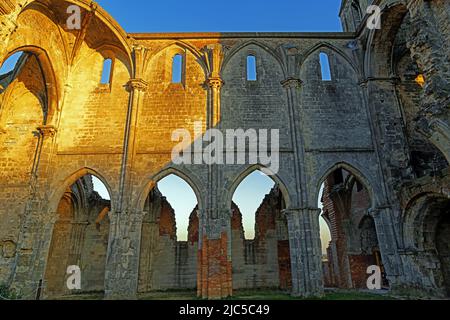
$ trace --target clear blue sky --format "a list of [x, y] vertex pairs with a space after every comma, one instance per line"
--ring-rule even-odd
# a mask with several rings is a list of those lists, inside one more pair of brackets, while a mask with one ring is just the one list
[[246, 32], [257, 31], [261, 32], [314, 31], [342, 31], [338, 16], [341, 0], [287, 0], [283, 1], [265, 0], [190, 1], [172, 0], [168, 1], [136, 0], [98, 0], [97, 2], [114, 18], [118, 21], [127, 32]]

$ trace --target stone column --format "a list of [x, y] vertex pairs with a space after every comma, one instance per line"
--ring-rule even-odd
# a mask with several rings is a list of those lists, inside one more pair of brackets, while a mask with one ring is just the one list
[[228, 211], [222, 211], [220, 216], [210, 210], [199, 211], [199, 236], [198, 265], [197, 294], [199, 298], [210, 299], [219, 299], [228, 297], [232, 295], [232, 273], [230, 235], [231, 235], [231, 219]]
[[[299, 79], [292, 76], [281, 82], [286, 91], [288, 99], [290, 126], [291, 139], [293, 144], [294, 156], [294, 173], [296, 182], [296, 192], [299, 197], [298, 201], [300, 203], [307, 198], [305, 193], [306, 179], [302, 168], [306, 167], [305, 162], [304, 164], [305, 154], [301, 122], [296, 120], [302, 117], [298, 114], [299, 104], [300, 106], [299, 97], [302, 83], [303, 82]], [[294, 71], [296, 70], [294, 57], [290, 57], [287, 61], [289, 61], [290, 68]]]
[[[230, 214], [228, 210], [221, 210], [219, 203], [219, 197], [221, 190], [221, 173], [219, 165], [215, 164], [209, 164], [207, 178], [206, 209], [199, 211], [199, 238], [198, 261], [198, 285], [197, 291], [198, 297], [206, 299], [219, 299], [228, 297], [232, 295], [232, 280], [230, 234], [231, 222]], [[208, 87], [207, 123], [206, 124], [207, 129], [215, 128], [220, 125], [221, 103], [221, 89], [224, 83], [220, 76], [220, 69], [223, 59], [223, 52], [221, 44], [213, 44], [204, 48], [205, 58], [209, 67], [209, 74], [206, 83]]]
[[391, 290], [395, 290], [397, 287], [405, 285], [405, 281], [402, 270], [402, 262], [399, 253], [399, 246], [396, 235], [392, 208], [388, 206], [383, 206], [370, 210], [369, 214], [374, 219], [380, 251], [382, 257], [382, 261]]
[[52, 212], [48, 213], [46, 194], [45, 186], [49, 160], [51, 157], [56, 129], [52, 126], [40, 126], [35, 133], [37, 140], [36, 150], [30, 176], [29, 187], [29, 197], [21, 223], [14, 270], [11, 281], [13, 287], [23, 292], [24, 298], [33, 298], [40, 280], [44, 279], [45, 266], [53, 230], [53, 226], [57, 218], [57, 214]]
[[[143, 95], [149, 85], [143, 79], [131, 79], [127, 86], [130, 93], [124, 137], [124, 141], [122, 161], [120, 176], [119, 195], [117, 210], [114, 212], [110, 212], [110, 230], [106, 269], [105, 274], [105, 295], [107, 299], [126, 298], [132, 298], [136, 296], [138, 290], [139, 264], [140, 248], [142, 225], [144, 213], [132, 207], [133, 185], [133, 163], [135, 154], [136, 134], [139, 109]], [[145, 50], [135, 50], [137, 56], [141, 56]]]
[[118, 206], [118, 212], [128, 209], [131, 204], [132, 192], [132, 167], [135, 155], [136, 133], [139, 109], [143, 95], [147, 91], [148, 83], [141, 79], [131, 79], [127, 85], [130, 94], [124, 138], [124, 142], [120, 181], [120, 186]]
[[320, 236], [319, 217], [321, 210], [317, 208], [300, 208], [298, 209], [286, 209], [284, 212], [287, 217], [289, 233], [290, 251], [291, 255], [293, 294], [294, 296], [311, 297], [318, 297], [322, 296], [324, 291], [323, 284], [322, 258]]
[[58, 217], [57, 212], [39, 213], [37, 209], [31, 212], [31, 216], [28, 220], [28, 227], [22, 229], [27, 231], [21, 231], [20, 236], [18, 250], [16, 256], [16, 260], [11, 287], [21, 293], [23, 299], [37, 299], [37, 294], [40, 289], [40, 285], [44, 283], [45, 270], [49, 251], [54, 227]]
[[110, 232], [105, 274], [105, 298], [110, 299], [131, 299], [135, 298], [138, 290], [138, 284], [139, 262], [142, 224], [144, 216], [144, 212], [137, 211], [133, 212], [109, 212], [110, 226]]
[[395, 219], [393, 216], [393, 209], [389, 206], [381, 206], [373, 209], [369, 212], [370, 216], [374, 219], [382, 261], [385, 269], [390, 288], [394, 291], [402, 287], [409, 286], [408, 281], [405, 277], [406, 275], [401, 257], [399, 248], [400, 246], [397, 240], [396, 227], [394, 224]]
[[392, 77], [390, 78], [369, 78], [360, 84], [365, 90], [365, 97], [368, 109], [370, 119], [373, 124], [373, 141], [376, 148], [380, 164], [380, 177], [383, 181], [382, 185], [384, 194], [379, 197], [386, 203], [394, 203], [398, 202], [396, 194], [405, 179], [413, 178], [413, 173], [410, 164], [410, 154], [404, 131], [402, 114], [395, 89], [397, 78]]
[[209, 122], [211, 123], [211, 127], [213, 127], [217, 126], [220, 122], [220, 93], [223, 82], [221, 78], [217, 77], [210, 77], [207, 81], [207, 83], [210, 89], [210, 103], [211, 105], [209, 109], [210, 111], [210, 116], [211, 118]]
[[220, 92], [222, 87], [224, 83], [220, 76], [220, 71], [224, 56], [222, 45], [218, 44], [213, 44], [206, 46], [203, 50], [205, 54], [205, 59], [209, 68], [209, 74], [206, 83], [210, 89], [209, 93], [209, 97], [208, 116], [207, 124], [208, 128], [213, 128], [217, 126], [220, 122], [221, 108], [221, 97]]
[[85, 235], [86, 233], [86, 229], [89, 223], [85, 221], [83, 222], [72, 222], [72, 226], [71, 230], [70, 241], [71, 248], [70, 248], [68, 260], [68, 265], [77, 265], [81, 267], [81, 255], [84, 244]]

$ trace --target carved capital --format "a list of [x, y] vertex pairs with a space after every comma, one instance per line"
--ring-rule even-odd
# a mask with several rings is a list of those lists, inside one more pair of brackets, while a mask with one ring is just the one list
[[207, 84], [210, 88], [215, 89], [219, 89], [224, 85], [224, 81], [221, 78], [217, 77], [212, 77], [207, 80]]
[[149, 47], [144, 46], [138, 43], [137, 43], [135, 39], [132, 39], [133, 43], [134, 41], [133, 48], [135, 59], [135, 76], [138, 80], [139, 79], [144, 75], [147, 68], [148, 63], [150, 55], [150, 51]]
[[133, 90], [137, 90], [143, 92], [145, 92], [146, 91], [148, 87], [148, 83], [142, 79], [129, 79], [131, 80], [127, 83], [127, 87], [129, 91]]
[[285, 80], [281, 81], [282, 86], [285, 88], [300, 88], [303, 82], [300, 79], [292, 77], [290, 77]]
[[43, 138], [52, 138], [56, 135], [57, 129], [52, 125], [44, 125], [37, 128], [38, 131]]

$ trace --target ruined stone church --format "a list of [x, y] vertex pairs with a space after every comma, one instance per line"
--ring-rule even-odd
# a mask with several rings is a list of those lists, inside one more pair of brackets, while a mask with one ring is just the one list
[[[80, 293], [98, 292], [108, 299], [135, 298], [142, 293], [163, 290], [196, 290], [198, 297], [212, 299], [229, 297], [238, 289], [276, 288], [303, 297], [322, 296], [325, 288], [365, 288], [368, 266], [380, 266], [383, 287], [394, 293], [432, 297], [450, 296], [450, 2], [446, 0], [342, 0], [340, 15], [344, 32], [320, 33], [127, 33], [108, 13], [91, 0], [1, 0], [0, 5], [0, 65], [13, 55], [21, 54], [13, 70], [0, 76], [0, 284], [21, 292], [26, 299], [50, 298], [73, 294], [66, 286], [67, 266], [78, 265], [82, 276]], [[256, 212], [255, 240], [244, 239], [240, 208], [232, 201], [235, 190], [250, 173], [264, 169], [264, 164], [206, 165], [174, 164], [172, 132], [183, 127], [194, 134], [193, 123], [200, 122], [203, 129], [278, 129], [280, 133], [280, 170], [270, 176], [276, 184]], [[190, 216], [187, 241], [177, 241], [175, 212], [158, 188], [159, 180], [174, 174], [190, 185], [198, 201]], [[323, 216], [332, 233], [325, 260], [322, 254], [318, 217]], [[367, 6], [376, 4], [381, 10], [381, 28], [368, 28]], [[81, 24], [79, 29], [68, 28], [68, 6], [81, 7]], [[111, 199], [103, 199], [94, 189], [93, 176], [105, 185]], [[182, 67], [175, 77], [175, 62]], [[235, 154], [247, 152], [236, 148]]]

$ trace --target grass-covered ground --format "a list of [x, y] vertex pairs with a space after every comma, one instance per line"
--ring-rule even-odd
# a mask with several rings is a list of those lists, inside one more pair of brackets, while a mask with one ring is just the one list
[[[352, 290], [327, 290], [324, 297], [312, 299], [308, 300], [395, 300], [388, 293], [382, 291], [373, 293], [364, 291]], [[226, 300], [305, 300], [298, 297], [292, 297], [289, 293], [275, 290], [238, 290], [240, 291], [235, 291], [233, 297]], [[195, 291], [163, 291], [161, 292], [157, 292], [142, 294], [138, 296], [138, 300], [198, 300]], [[63, 300], [103, 300], [103, 294], [91, 294], [89, 295], [76, 295], [60, 298]]]
[[[308, 300], [392, 300], [393, 298], [389, 296], [384, 292], [371, 293], [354, 290], [334, 290], [330, 291], [326, 291], [325, 296], [320, 298], [310, 299]], [[304, 300], [303, 298], [293, 297], [288, 293], [277, 291], [264, 291], [237, 291], [234, 296], [232, 300]]]

